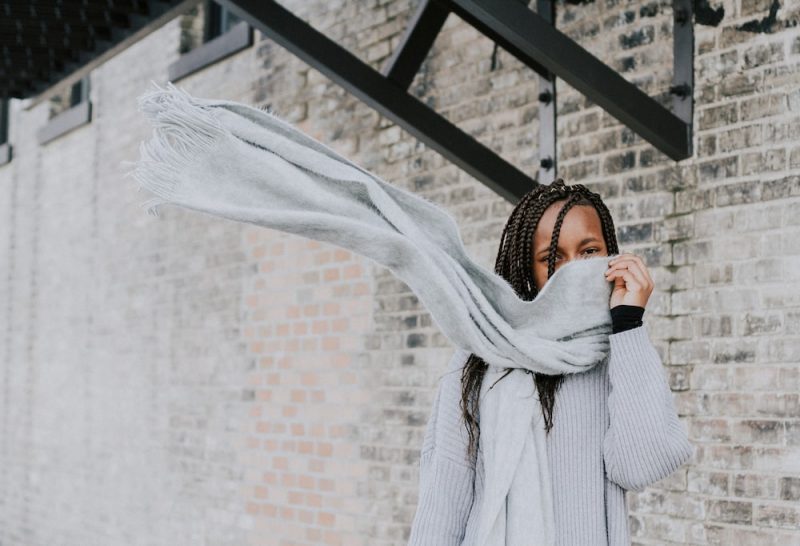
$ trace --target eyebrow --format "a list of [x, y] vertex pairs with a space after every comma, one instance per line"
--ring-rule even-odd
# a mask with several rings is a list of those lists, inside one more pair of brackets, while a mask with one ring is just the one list
[[[595, 237], [591, 236], [583, 239], [579, 242], [579, 247], [584, 245], [590, 242], [599, 242], [600, 240]], [[548, 247], [541, 249], [535, 253], [537, 254], [535, 255], [539, 255], [549, 250], [549, 244]], [[558, 249], [562, 249], [563, 251], [563, 248], [559, 246]]]

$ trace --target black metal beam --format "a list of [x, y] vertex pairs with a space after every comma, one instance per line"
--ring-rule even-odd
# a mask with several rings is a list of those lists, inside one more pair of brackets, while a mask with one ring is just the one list
[[538, 63], [555, 74], [674, 160], [684, 159], [691, 156], [690, 125], [650, 97], [526, 6], [516, 0], [451, 0], [454, 12], [480, 30], [489, 29], [489, 36], [527, 64]]
[[[540, 183], [549, 184], [553, 182], [558, 175], [557, 136], [557, 115], [556, 106], [557, 102], [556, 83], [556, 76], [551, 74], [547, 77], [538, 75], [538, 86], [539, 90], [538, 99], [539, 104], [538, 115], [539, 141], [539, 151], [540, 165], [538, 179]], [[551, 25], [555, 25], [555, 0], [537, 0], [537, 13]]]
[[[681, 119], [688, 124], [692, 124], [694, 100], [693, 102], [694, 71], [693, 67], [694, 51], [693, 6], [693, 0], [673, 0], [673, 84], [670, 90], [673, 95], [673, 112]], [[689, 146], [693, 143], [690, 137]]]
[[[494, 26], [488, 24], [482, 19], [478, 17], [474, 17], [468, 12], [461, 8], [456, 4], [451, 2], [451, 11], [457, 15], [487, 37], [498, 44], [505, 50], [511, 54], [535, 72], [541, 77], [547, 79], [552, 77], [552, 73], [532, 56], [528, 54], [513, 41], [508, 39], [506, 34], [498, 31]], [[513, 0], [521, 8], [530, 12], [529, 8], [517, 0]]]
[[516, 202], [538, 183], [487, 148], [368, 65], [272, 0], [217, 0], [222, 5], [295, 55], [414, 136], [509, 201]]
[[449, 8], [438, 0], [421, 0], [416, 11], [409, 22], [401, 42], [382, 68], [381, 73], [404, 89], [409, 87], [447, 18], [450, 12]]

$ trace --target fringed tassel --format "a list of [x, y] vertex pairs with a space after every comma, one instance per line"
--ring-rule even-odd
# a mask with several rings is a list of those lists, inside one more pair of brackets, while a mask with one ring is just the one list
[[153, 138], [139, 143], [140, 159], [134, 162], [125, 160], [122, 164], [134, 167], [131, 171], [124, 173], [126, 177], [132, 175], [139, 184], [157, 196], [140, 204], [150, 214], [158, 216], [157, 207], [171, 201], [181, 172], [199, 156], [210, 151], [218, 141], [227, 131], [209, 108], [200, 104], [186, 91], [177, 87], [170, 82], [163, 88], [151, 80], [152, 88], [138, 97], [138, 110], [150, 119], [154, 127]]

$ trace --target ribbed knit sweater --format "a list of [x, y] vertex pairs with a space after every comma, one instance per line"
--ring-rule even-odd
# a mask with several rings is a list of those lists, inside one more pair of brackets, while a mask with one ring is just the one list
[[[694, 449], [678, 417], [661, 359], [650, 339], [645, 324], [609, 335], [610, 348], [607, 358], [588, 371], [566, 375], [556, 394], [553, 412], [553, 427], [547, 437], [548, 464], [551, 472], [556, 530], [556, 545], [561, 546], [630, 546], [625, 490], [640, 491], [673, 473], [693, 456]], [[464, 349], [457, 349], [450, 360], [447, 371], [440, 380], [422, 445], [420, 459], [418, 505], [412, 524], [408, 546], [466, 546], [474, 543], [477, 520], [471, 506], [480, 506], [484, 487], [483, 456], [479, 444], [478, 455], [469, 461], [466, 456], [468, 438], [460, 410], [461, 370], [469, 355]]]

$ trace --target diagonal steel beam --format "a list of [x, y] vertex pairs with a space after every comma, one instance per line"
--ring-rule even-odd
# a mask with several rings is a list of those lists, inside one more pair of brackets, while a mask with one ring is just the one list
[[538, 63], [575, 88], [675, 161], [691, 157], [691, 126], [650, 97], [556, 28], [545, 19], [517, 0], [451, 0], [452, 11], [527, 64]]
[[405, 89], [409, 87], [447, 18], [450, 12], [448, 7], [439, 0], [421, 0], [416, 11], [409, 22], [405, 33], [400, 44], [382, 67], [381, 73], [401, 87]]
[[441, 116], [399, 86], [272, 0], [216, 0], [222, 5], [371, 107], [398, 125], [510, 202], [515, 203], [538, 183]]

